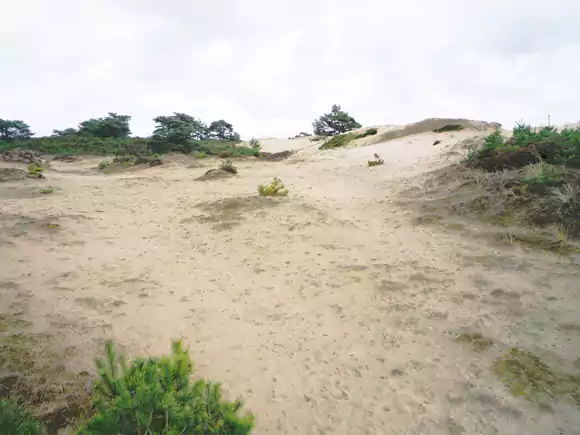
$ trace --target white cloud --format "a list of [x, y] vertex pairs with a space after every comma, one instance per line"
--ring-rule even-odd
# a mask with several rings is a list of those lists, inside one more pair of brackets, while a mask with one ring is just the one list
[[208, 121], [220, 118], [229, 119], [244, 136], [286, 136], [310, 129], [311, 120], [337, 102], [364, 124], [403, 123], [434, 116], [457, 116], [499, 121], [508, 125], [522, 118], [532, 122], [544, 122], [549, 112], [557, 123], [578, 120], [580, 61], [580, 3], [576, 0], [537, 1], [461, 0], [417, 0], [410, 2], [371, 0], [270, 1], [266, 0], [216, 0], [212, 2], [132, 0], [63, 0], [48, 2], [41, 0], [2, 1], [2, 21], [0, 28], [0, 117], [26, 120], [38, 134], [75, 125], [87, 117], [101, 116], [110, 111], [131, 114], [134, 134], [147, 135], [152, 131], [152, 117], [180, 110]]

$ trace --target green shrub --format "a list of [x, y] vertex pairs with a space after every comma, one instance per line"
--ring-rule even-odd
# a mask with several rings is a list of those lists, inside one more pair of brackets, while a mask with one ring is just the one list
[[512, 137], [505, 140], [501, 137], [501, 132], [497, 130], [486, 137], [482, 149], [471, 149], [467, 156], [466, 162], [476, 167], [481, 167], [486, 170], [492, 170], [503, 169], [507, 167], [516, 169], [531, 164], [542, 162], [554, 165], [563, 165], [580, 168], [580, 128], [557, 131], [554, 127], [546, 127], [539, 129], [535, 129], [525, 123], [518, 123], [514, 128]]
[[271, 183], [266, 185], [260, 184], [257, 189], [260, 196], [287, 196], [289, 192], [288, 190], [279, 178], [275, 177]]
[[376, 135], [378, 132], [379, 131], [375, 128], [371, 128], [363, 132], [355, 137], [356, 139], [360, 139], [369, 136]]
[[382, 165], [384, 164], [384, 160], [377, 154], [375, 152], [374, 156], [374, 160], [372, 160], [368, 161], [368, 166], [371, 167], [375, 166]]
[[222, 399], [220, 384], [199, 380], [192, 380], [193, 365], [190, 360], [187, 351], [183, 349], [181, 342], [173, 342], [172, 355], [159, 358], [138, 358], [130, 363], [123, 358], [117, 358], [112, 342], [106, 342], [106, 359], [96, 361], [100, 379], [94, 387], [94, 405], [96, 414], [78, 430], [79, 435], [154, 434], [176, 435], [180, 434], [211, 435], [209, 434], [238, 435], [248, 434], [254, 426], [254, 417], [250, 414], [240, 415], [241, 405], [240, 401], [229, 402]]
[[1, 400], [0, 403], [0, 434], [5, 435], [44, 435], [45, 431], [40, 423], [28, 412], [24, 409], [10, 402]]
[[253, 149], [256, 150], [260, 150], [261, 148], [261, 144], [259, 140], [253, 137], [252, 137], [248, 143], [248, 146]]
[[230, 173], [237, 174], [238, 172], [237, 168], [236, 168], [230, 160], [226, 160], [221, 163], [220, 168], [225, 171]]
[[318, 148], [321, 150], [332, 149], [340, 147], [343, 147], [347, 145], [355, 138], [354, 134], [350, 133], [344, 133], [346, 134], [341, 134], [333, 137], [324, 143]]
[[47, 186], [49, 187], [43, 188], [40, 191], [41, 194], [50, 194], [54, 192], [54, 190], [51, 186]]
[[542, 162], [536, 164], [527, 166], [525, 170], [525, 175], [519, 180], [524, 184], [532, 185], [553, 186], [561, 185], [564, 181], [564, 174], [561, 168]]
[[194, 157], [198, 159], [203, 159], [207, 157], [207, 154], [203, 152], [198, 152], [194, 154]]
[[433, 132], [438, 133], [448, 132], [457, 131], [463, 130], [465, 128], [461, 125], [457, 124], [448, 124], [436, 129], [434, 129]]

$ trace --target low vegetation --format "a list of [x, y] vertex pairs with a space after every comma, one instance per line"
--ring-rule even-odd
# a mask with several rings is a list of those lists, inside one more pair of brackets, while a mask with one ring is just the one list
[[376, 135], [378, 132], [379, 131], [375, 128], [370, 128], [361, 133], [354, 138], [359, 139], [361, 139], [370, 136]]
[[562, 400], [580, 406], [580, 376], [567, 373], [552, 368], [532, 353], [522, 351], [516, 348], [512, 348], [501, 357], [495, 361], [494, 368], [495, 372], [514, 395], [523, 397], [532, 402], [539, 403], [547, 399], [552, 400]]
[[461, 125], [457, 124], [447, 124], [439, 128], [434, 129], [433, 132], [438, 133], [450, 132], [459, 131], [463, 130], [465, 127]]
[[484, 336], [480, 333], [476, 332], [472, 333], [470, 332], [466, 332], [459, 335], [456, 339], [457, 342], [464, 343], [468, 344], [472, 346], [474, 350], [481, 352], [488, 350], [493, 344], [493, 340]]
[[45, 431], [41, 423], [30, 413], [22, 407], [8, 401], [0, 400], [0, 433], [6, 435], [44, 435]]
[[[171, 356], [138, 358], [129, 363], [125, 358], [117, 356], [113, 343], [107, 341], [105, 358], [97, 360], [98, 380], [94, 385], [92, 397], [93, 409], [90, 416], [73, 432], [83, 435], [146, 434], [201, 434], [243, 435], [249, 433], [255, 424], [253, 414], [241, 414], [242, 403], [238, 400], [230, 401], [222, 399], [220, 384], [200, 379], [192, 379], [193, 365], [180, 341], [173, 343]], [[55, 433], [57, 428], [46, 428], [21, 406], [9, 401], [0, 401], [0, 433], [10, 435], [41, 435], [47, 432]]]
[[370, 167], [382, 165], [384, 164], [384, 160], [377, 154], [375, 152], [374, 157], [374, 159], [368, 161], [368, 166]]
[[43, 167], [35, 163], [30, 163], [28, 166], [28, 172], [27, 177], [36, 179], [37, 178], [44, 178], [43, 173], [42, 175], [43, 169]]
[[221, 163], [220, 168], [222, 170], [233, 174], [237, 174], [238, 172], [237, 167], [235, 167], [231, 161], [227, 160]]
[[54, 192], [54, 189], [50, 186], [43, 188], [40, 191], [41, 194], [50, 194]]
[[559, 131], [552, 127], [536, 129], [524, 124], [517, 124], [511, 137], [504, 137], [499, 129], [491, 133], [480, 143], [472, 143], [463, 164], [437, 171], [431, 182], [439, 186], [452, 183], [454, 187], [446, 188], [445, 194], [424, 203], [424, 212], [436, 218], [445, 220], [448, 213], [477, 217], [494, 225], [494, 238], [504, 241], [565, 254], [580, 252], [580, 219], [580, 129], [566, 129]]
[[271, 183], [266, 185], [260, 184], [257, 189], [260, 196], [286, 196], [289, 194], [289, 190], [285, 186], [279, 178], [275, 177]]
[[354, 134], [350, 133], [343, 134], [337, 135], [331, 138], [323, 143], [319, 148], [320, 150], [324, 150], [337, 148], [346, 146], [355, 138]]

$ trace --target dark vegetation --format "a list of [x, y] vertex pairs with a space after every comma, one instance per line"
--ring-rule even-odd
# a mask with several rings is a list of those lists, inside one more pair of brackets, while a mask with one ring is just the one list
[[465, 128], [463, 125], [457, 124], [447, 124], [439, 128], [434, 129], [433, 132], [438, 133], [448, 132], [459, 131], [463, 130]]
[[524, 124], [517, 124], [511, 137], [503, 137], [499, 129], [491, 133], [480, 144], [472, 144], [464, 162], [460, 165], [438, 171], [434, 180], [438, 185], [455, 181], [457, 185], [447, 191], [441, 197], [427, 201], [423, 207], [423, 212], [436, 219], [446, 219], [440, 212], [445, 211], [466, 216], [476, 216], [492, 223], [496, 227], [497, 239], [561, 253], [579, 252], [576, 240], [580, 238], [580, 129], [566, 129], [559, 131], [552, 127], [536, 129]]
[[378, 132], [379, 131], [375, 128], [371, 128], [363, 132], [356, 136], [356, 139], [360, 139], [366, 137], [376, 135]]
[[[91, 400], [92, 407], [76, 430], [79, 435], [152, 434], [207, 434], [238, 435], [248, 434], [254, 426], [254, 417], [250, 414], [241, 414], [241, 401], [227, 401], [222, 398], [220, 384], [199, 379], [192, 379], [193, 365], [180, 342], [173, 343], [171, 355], [162, 357], [138, 358], [131, 362], [117, 356], [112, 343], [107, 342], [105, 359], [97, 360], [98, 379], [94, 386]], [[20, 405], [10, 401], [0, 401], [0, 433], [10, 435], [55, 433], [60, 427], [45, 426]]]
[[198, 119], [183, 113], [177, 113], [167, 116], [159, 116], [154, 119], [156, 124], [152, 136], [147, 138], [132, 137], [129, 125], [131, 117], [110, 112], [106, 117], [91, 119], [81, 122], [77, 128], [67, 128], [63, 130], [54, 130], [52, 136], [35, 138], [28, 125], [21, 121], [0, 120], [0, 151], [18, 148], [49, 154], [65, 155], [69, 156], [77, 154], [115, 155], [120, 156], [131, 155], [136, 156], [152, 154], [161, 154], [170, 152], [195, 153], [209, 155], [220, 155], [224, 157], [245, 156], [260, 156], [259, 148], [240, 146], [240, 135], [235, 132], [232, 125], [224, 120], [213, 121], [208, 125]]
[[313, 122], [314, 135], [323, 137], [334, 136], [362, 127], [362, 125], [355, 121], [355, 119], [346, 112], [342, 110], [339, 105], [332, 105], [331, 112], [323, 115]]

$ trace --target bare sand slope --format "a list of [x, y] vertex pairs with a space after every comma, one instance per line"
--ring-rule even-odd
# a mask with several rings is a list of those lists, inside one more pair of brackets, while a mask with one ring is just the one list
[[[90, 170], [99, 160], [55, 164], [46, 182], [56, 189], [51, 195], [36, 195], [39, 184], [1, 184], [0, 251], [0, 301], [4, 310], [24, 310], [36, 329], [49, 333], [69, 348], [67, 363], [72, 370], [90, 370], [104, 338], [114, 338], [130, 355], [166, 353], [171, 339], [183, 337], [202, 376], [223, 381], [232, 396], [244, 396], [247, 407], [257, 415], [257, 434], [578, 434], [580, 415], [577, 407], [556, 401], [541, 406], [512, 395], [492, 371], [493, 361], [511, 346], [526, 349], [572, 369], [580, 357], [579, 268], [569, 259], [512, 246], [495, 245], [445, 228], [433, 229], [414, 225], [415, 211], [400, 205], [400, 191], [422, 184], [426, 171], [447, 164], [451, 148], [460, 140], [483, 134], [472, 130], [450, 134], [426, 133], [368, 146], [321, 152], [307, 139], [265, 143], [265, 150], [300, 149], [290, 160], [274, 163], [247, 160], [238, 162], [239, 177], [207, 182], [193, 181], [218, 162], [204, 159], [203, 167], [193, 168], [179, 161], [137, 172], [104, 176]], [[280, 199], [257, 198], [256, 185], [279, 175], [290, 189], [290, 196]], [[486, 353], [454, 340], [463, 331], [479, 332], [495, 341]], [[385, 159], [385, 165], [368, 169], [365, 162], [378, 152]]]

